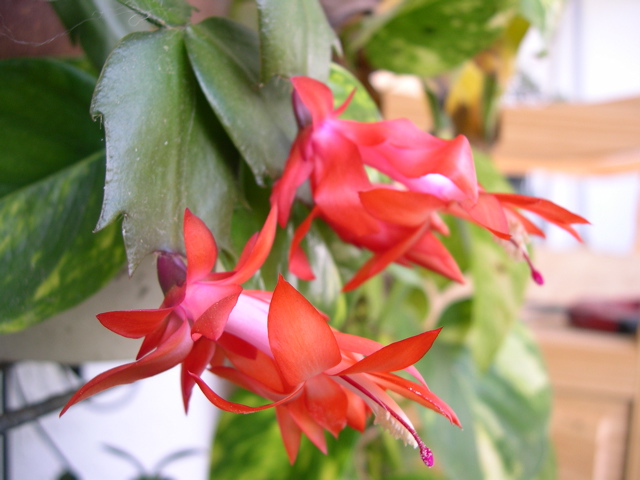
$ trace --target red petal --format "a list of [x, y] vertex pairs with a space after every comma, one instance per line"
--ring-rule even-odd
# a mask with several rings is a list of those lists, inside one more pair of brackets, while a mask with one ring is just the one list
[[367, 417], [369, 410], [365, 402], [359, 396], [349, 389], [345, 389], [344, 391], [347, 396], [348, 401], [347, 424], [351, 427], [363, 433], [366, 426]]
[[213, 304], [194, 322], [192, 329], [192, 334], [200, 334], [212, 341], [217, 340], [222, 334], [228, 318], [231, 312], [235, 306], [242, 291], [242, 287], [238, 285], [230, 285], [228, 286], [220, 286], [220, 288], [231, 291], [231, 293]]
[[567, 210], [548, 200], [535, 197], [531, 197], [523, 195], [500, 193], [492, 193], [501, 203], [508, 203], [513, 205], [533, 212], [552, 222], [567, 223], [590, 224], [586, 219]]
[[310, 415], [302, 398], [298, 398], [286, 405], [286, 407], [297, 425], [316, 447], [325, 454], [327, 454], [327, 448], [324, 430]]
[[396, 190], [389, 188], [379, 188], [360, 193], [360, 198], [365, 209], [374, 216], [380, 220], [395, 224], [411, 227], [416, 227], [429, 220], [434, 210], [446, 207], [446, 204], [435, 196], [418, 192]]
[[276, 416], [281, 433], [282, 439], [291, 465], [293, 465], [296, 459], [299, 450], [302, 432], [294, 420], [286, 407], [276, 406]]
[[429, 331], [423, 333], [388, 345], [371, 354], [350, 367], [336, 374], [337, 375], [345, 375], [358, 373], [379, 372], [388, 372], [402, 370], [414, 364], [422, 358], [431, 347], [442, 328]]
[[[378, 147], [370, 147], [378, 150], [400, 175], [411, 178], [416, 178], [429, 174], [439, 174], [451, 180], [470, 200], [476, 202], [478, 195], [478, 187], [472, 151], [467, 139], [461, 135], [451, 140], [444, 140], [430, 135], [422, 131], [410, 122], [397, 120], [392, 122], [388, 122], [388, 138], [386, 142]], [[364, 163], [369, 164], [369, 156], [363, 154]], [[391, 178], [400, 179], [390, 173]], [[378, 157], [371, 157], [374, 163]]]
[[333, 95], [330, 89], [322, 83], [309, 77], [298, 76], [290, 78], [294, 87], [301, 100], [311, 113], [313, 118], [314, 126], [318, 126], [317, 125], [333, 115]]
[[[340, 348], [343, 352], [347, 351], [357, 353], [368, 356], [383, 348], [384, 345], [373, 340], [366, 338], [340, 332], [335, 332], [336, 339]], [[423, 377], [415, 367], [412, 365], [405, 368], [405, 370], [425, 386], [427, 385]], [[335, 374], [332, 370], [331, 375]]]
[[356, 93], [357, 89], [353, 88], [347, 98], [339, 107], [334, 110], [333, 114], [336, 118], [343, 114], [348, 107]]
[[289, 270], [300, 279], [309, 281], [315, 279], [315, 276], [312, 270], [307, 257], [304, 251], [300, 246], [301, 241], [308, 232], [312, 222], [319, 215], [319, 210], [316, 206], [295, 231], [291, 243], [289, 257]]
[[[226, 352], [229, 360], [238, 371], [246, 375], [250, 382], [258, 382], [265, 388], [276, 395], [281, 395], [291, 391], [293, 387], [285, 384], [273, 359], [269, 357], [264, 353], [257, 349], [253, 358], [240, 355], [230, 351]], [[263, 396], [261, 392], [256, 392]], [[267, 398], [272, 398], [268, 395]]]
[[388, 122], [384, 121], [379, 122], [367, 123], [349, 120], [339, 120], [339, 127], [346, 137], [358, 146], [372, 146], [380, 144], [386, 141], [388, 136]]
[[124, 311], [115, 311], [98, 314], [97, 317], [101, 324], [115, 333], [128, 338], [140, 338], [147, 335], [160, 326], [162, 322], [174, 308]]
[[527, 233], [531, 235], [536, 235], [545, 238], [546, 236], [544, 232], [536, 225], [530, 220], [514, 208], [509, 206], [505, 206], [511, 214], [515, 216], [522, 225]]
[[393, 391], [405, 397], [437, 412], [444, 416], [457, 426], [461, 427], [460, 422], [455, 413], [448, 405], [426, 387], [392, 374], [373, 374], [375, 378], [375, 382], [382, 387]]
[[258, 351], [257, 348], [244, 340], [225, 331], [217, 341], [217, 343], [225, 349], [237, 355], [240, 355], [246, 358], [255, 359]]
[[190, 374], [198, 385], [207, 398], [212, 404], [221, 409], [233, 413], [241, 413], [243, 414], [252, 413], [274, 407], [290, 401], [298, 394], [302, 387], [300, 386], [287, 396], [275, 402], [257, 407], [253, 407], [233, 402], [228, 401], [218, 395], [199, 377], [193, 374]]
[[318, 375], [307, 380], [305, 387], [305, 393], [304, 397], [306, 406], [312, 418], [321, 426], [327, 430], [335, 437], [343, 430], [347, 422], [347, 407], [348, 409], [347, 397], [343, 388], [334, 381], [325, 375]]
[[186, 319], [182, 318], [174, 309], [165, 319], [159, 327], [144, 337], [135, 360], [140, 359], [155, 349], [173, 334], [173, 333]]
[[481, 193], [476, 204], [466, 210], [470, 220], [487, 229], [499, 237], [506, 239], [510, 239], [510, 234], [508, 222], [502, 204], [491, 194]]
[[[356, 273], [352, 279], [343, 286], [343, 291], [346, 292], [356, 288], [370, 278], [384, 269], [391, 263], [399, 259], [406, 254], [424, 234], [429, 225], [425, 224], [415, 229], [415, 230], [401, 241], [389, 246], [389, 248], [380, 252], [375, 252], [373, 257], [368, 260]], [[387, 227], [393, 227], [387, 224], [383, 224]]]
[[271, 205], [278, 207], [278, 223], [284, 228], [288, 220], [297, 189], [308, 179], [313, 169], [313, 162], [306, 159], [304, 153], [308, 147], [309, 137], [312, 132], [309, 130], [303, 130], [296, 138], [291, 148], [282, 176], [275, 184], [272, 190], [270, 199]]
[[[364, 163], [380, 170], [396, 180], [403, 182], [408, 178], [416, 179], [429, 174], [439, 174], [449, 178], [472, 202], [477, 199], [478, 189], [473, 156], [469, 143], [465, 137], [459, 136], [451, 140], [444, 140], [428, 134], [406, 119], [400, 119], [372, 124], [364, 124], [370, 128], [369, 139], [362, 132], [366, 127], [355, 129], [351, 126], [344, 128], [345, 135], [360, 147]], [[379, 135], [385, 136], [385, 142], [374, 142]]]
[[60, 415], [64, 414], [69, 407], [91, 396], [117, 385], [132, 383], [137, 380], [153, 376], [169, 369], [180, 363], [189, 353], [193, 344], [190, 333], [188, 323], [184, 322], [166, 341], [150, 354], [135, 362], [119, 366], [102, 373], [94, 378], [78, 390], [64, 407]]
[[204, 278], [214, 267], [217, 257], [217, 249], [214, 237], [203, 221], [186, 209], [184, 217], [184, 237], [187, 259], [187, 282], [190, 283]]
[[377, 233], [380, 229], [379, 222], [363, 207], [358, 193], [372, 188], [358, 150], [355, 146], [337, 131], [331, 130], [314, 135], [314, 147], [316, 151], [317, 159], [312, 178], [312, 185], [314, 201], [322, 213], [322, 218], [344, 239], [348, 241], [353, 238]]
[[274, 240], [277, 227], [277, 223], [278, 207], [272, 207], [266, 220], [262, 228], [249, 251], [243, 253], [233, 275], [224, 280], [225, 283], [234, 283], [241, 284], [251, 278], [262, 265], [270, 253]]
[[514, 194], [492, 194], [502, 203], [515, 207], [524, 209], [534, 213], [563, 229], [572, 235], [579, 241], [582, 241], [580, 235], [569, 225], [574, 224], [590, 224], [587, 220], [545, 199]]
[[443, 244], [438, 240], [436, 236], [427, 231], [413, 246], [413, 248], [407, 252], [406, 258], [415, 263], [460, 283], [464, 283], [464, 278], [455, 260]]
[[189, 374], [191, 373], [200, 376], [212, 359], [215, 352], [216, 343], [205, 338], [201, 338], [195, 342], [191, 351], [182, 363], [181, 378], [181, 386], [185, 413], [188, 409], [189, 401], [193, 387], [195, 383], [193, 379]]
[[269, 341], [276, 363], [279, 367], [284, 378], [289, 385], [297, 385], [335, 365], [341, 361], [341, 354], [331, 328], [327, 324], [324, 318], [307, 300], [280, 276], [273, 295], [268, 315], [268, 333]]

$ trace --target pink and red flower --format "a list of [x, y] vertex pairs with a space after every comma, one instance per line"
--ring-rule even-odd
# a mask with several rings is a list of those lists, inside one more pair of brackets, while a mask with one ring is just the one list
[[[277, 208], [273, 208], [262, 230], [248, 242], [234, 271], [222, 273], [211, 273], [218, 256], [214, 238], [203, 222], [186, 210], [184, 221], [184, 230], [187, 264], [174, 255], [163, 255], [158, 258], [159, 279], [165, 293], [165, 300], [159, 309], [109, 312], [98, 315], [100, 322], [114, 332], [130, 338], [144, 338], [137, 360], [102, 373], [80, 388], [63, 409], [62, 414], [72, 405], [113, 386], [129, 383], [158, 374], [177, 365], [182, 364], [182, 393], [186, 409], [193, 386], [197, 383], [208, 399], [219, 408], [236, 413], [247, 413], [274, 407], [286, 450], [292, 463], [296, 459], [302, 432], [322, 451], [327, 452], [324, 429], [336, 436], [348, 425], [362, 431], [370, 413], [396, 436], [420, 448], [422, 460], [428, 465], [434, 464], [431, 451], [426, 447], [406, 414], [387, 392], [391, 391], [443, 415], [456, 425], [461, 425], [453, 411], [430, 390], [413, 364], [425, 356], [440, 331], [431, 331], [385, 346], [371, 340], [338, 332], [328, 325], [327, 318], [281, 277], [274, 292], [242, 289], [241, 285], [253, 275], [267, 257], [275, 235]], [[215, 374], [263, 397], [271, 402], [260, 407], [252, 407], [230, 402], [217, 395], [200, 377], [207, 366]], [[416, 379], [412, 382], [391, 372], [403, 370]]]
[[[547, 201], [517, 195], [485, 193], [478, 185], [471, 148], [463, 135], [451, 140], [443, 140], [420, 130], [408, 120], [398, 120], [363, 123], [339, 119], [350, 100], [334, 111], [332, 92], [323, 84], [307, 77], [293, 77], [292, 81], [294, 88], [293, 103], [300, 130], [293, 145], [282, 176], [274, 186], [270, 202], [279, 208], [279, 224], [285, 226], [298, 188], [308, 179], [313, 196], [313, 209], [296, 231], [290, 252], [290, 270], [302, 279], [313, 279], [313, 274], [300, 244], [314, 219], [319, 217], [331, 226], [343, 241], [369, 250], [374, 254], [345, 286], [344, 290], [353, 289], [392, 263], [420, 265], [457, 281], [463, 281], [462, 274], [454, 260], [434, 233], [447, 234], [447, 229], [439, 214], [450, 213], [478, 223], [503, 239], [512, 240], [514, 220], [522, 224], [528, 233], [541, 234], [540, 230], [519, 213], [519, 209], [529, 210], [577, 235], [570, 225], [587, 221]], [[372, 168], [388, 177], [393, 183], [372, 183], [367, 173], [367, 168]]]
[[269, 254], [275, 234], [277, 213], [274, 208], [270, 213], [261, 232], [254, 235], [247, 243], [235, 269], [230, 272], [212, 273], [218, 253], [214, 237], [204, 223], [189, 211], [185, 211], [183, 227], [187, 261], [186, 268], [181, 258], [171, 254], [161, 254], [158, 260], [158, 271], [160, 283], [165, 293], [165, 299], [158, 309], [107, 312], [97, 315], [100, 322], [111, 331], [128, 338], [144, 338], [135, 362], [116, 367], [99, 375], [80, 388], [63, 409], [61, 415], [72, 405], [113, 386], [129, 383], [158, 374], [182, 363], [182, 393], [186, 409], [194, 382], [192, 376], [187, 372], [201, 374], [214, 355], [216, 342], [227, 328], [229, 320], [245, 319], [249, 322], [256, 307], [253, 293], [243, 291], [241, 285], [257, 271]]
[[[268, 336], [268, 350], [256, 349], [249, 338], [223, 334], [218, 352], [212, 363], [211, 371], [273, 402], [257, 408], [227, 401], [219, 396], [198, 376], [194, 375], [194, 379], [211, 402], [220, 408], [234, 413], [249, 413], [274, 406], [285, 447], [291, 462], [295, 461], [303, 432], [323, 453], [327, 452], [324, 429], [336, 436], [347, 426], [363, 431], [368, 414], [374, 412], [376, 422], [386, 428], [395, 436], [419, 448], [423, 461], [430, 467], [433, 463], [431, 451], [426, 447], [406, 414], [387, 392], [391, 391], [443, 415], [456, 425], [460, 424], [454, 412], [430, 390], [422, 377], [413, 365], [425, 355], [437, 337], [439, 330], [429, 331], [386, 346], [368, 339], [338, 332], [328, 325], [325, 317], [288, 283], [281, 276], [269, 305], [268, 316], [253, 319], [265, 324], [261, 334]], [[393, 373], [402, 369], [417, 380], [408, 380]]]

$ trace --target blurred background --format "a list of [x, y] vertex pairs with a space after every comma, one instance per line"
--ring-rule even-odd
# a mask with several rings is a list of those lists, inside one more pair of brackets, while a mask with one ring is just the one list
[[[546, 37], [538, 30], [530, 29], [520, 44], [513, 75], [510, 79], [498, 114], [497, 138], [488, 151], [500, 170], [509, 177], [520, 193], [547, 198], [587, 218], [591, 223], [578, 229], [585, 241], [581, 246], [559, 229], [548, 229], [545, 241], [536, 242], [535, 262], [545, 276], [545, 286], [529, 286], [523, 316], [533, 329], [549, 369], [554, 394], [551, 432], [556, 450], [559, 480], [637, 480], [640, 476], [640, 361], [637, 325], [640, 314], [640, 104], [640, 30], [636, 27], [640, 14], [640, 3], [633, 0], [572, 0], [565, 3], [553, 34]], [[423, 87], [416, 78], [379, 73], [375, 81], [387, 94], [386, 116], [391, 118], [408, 114], [428, 129], [435, 123], [427, 107], [408, 98], [423, 95]]]

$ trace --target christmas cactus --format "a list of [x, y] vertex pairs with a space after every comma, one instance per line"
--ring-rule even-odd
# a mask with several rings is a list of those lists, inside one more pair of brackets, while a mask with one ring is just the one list
[[[0, 261], [5, 299], [0, 306], [0, 332], [15, 332], [47, 319], [97, 292], [125, 265], [132, 276], [144, 256], [155, 255], [163, 302], [141, 310], [101, 312], [97, 321], [116, 334], [142, 341], [137, 358], [88, 380], [62, 410], [116, 385], [140, 381], [179, 365], [185, 411], [192, 395], [203, 395], [224, 413], [214, 440], [211, 478], [449, 479], [453, 480], [552, 479], [554, 468], [548, 433], [550, 390], [539, 353], [517, 314], [528, 281], [544, 282], [527, 249], [529, 235], [544, 235], [537, 220], [549, 221], [580, 240], [573, 226], [587, 221], [547, 200], [514, 194], [483, 151], [495, 135], [495, 107], [502, 79], [486, 68], [480, 76], [488, 93], [475, 105], [483, 122], [479, 134], [460, 128], [459, 117], [441, 108], [470, 64], [491, 49], [508, 64], [529, 24], [547, 28], [554, 2], [497, 0], [358, 2], [256, 0], [227, 2], [222, 15], [192, 22], [194, 7], [185, 0], [59, 0], [51, 4], [86, 54], [82, 59], [13, 59], [0, 62], [0, 123], [5, 133], [0, 154]], [[377, 68], [419, 75], [431, 100], [438, 132], [425, 132], [407, 119], [382, 119], [368, 74]], [[212, 374], [237, 386], [231, 398], [211, 388]], [[433, 85], [445, 77], [450, 87], [436, 92]]]

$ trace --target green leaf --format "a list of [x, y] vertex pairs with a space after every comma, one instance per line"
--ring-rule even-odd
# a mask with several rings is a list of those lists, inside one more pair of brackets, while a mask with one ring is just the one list
[[520, 0], [520, 12], [529, 22], [541, 32], [544, 37], [548, 38], [554, 33], [554, 29], [564, 9], [565, 0]]
[[0, 334], [17, 331], [49, 317], [78, 303], [104, 286], [123, 266], [125, 258], [118, 226], [114, 225], [96, 234], [92, 233], [100, 209], [104, 179], [104, 154], [100, 152], [80, 162], [27, 187], [18, 190], [0, 199], [0, 271], [4, 272], [0, 279], [0, 288], [3, 293], [3, 300], [0, 304]]
[[345, 112], [340, 117], [344, 119], [356, 120], [362, 122], [373, 122], [382, 120], [380, 112], [376, 104], [360, 81], [350, 72], [346, 69], [338, 64], [332, 63], [328, 84], [331, 89], [334, 96], [334, 109], [343, 104], [355, 89], [355, 93]]
[[[383, 283], [368, 292], [370, 297], [378, 296], [382, 302], [381, 309], [376, 319], [371, 319], [370, 322], [379, 325], [381, 335], [377, 335], [383, 343], [390, 343], [416, 334], [424, 329], [423, 325], [429, 309], [429, 299], [424, 288], [424, 281], [417, 270], [395, 264], [388, 266]], [[370, 333], [365, 330], [360, 334], [370, 338]]]
[[[243, 415], [223, 412], [220, 418], [213, 447], [210, 475], [211, 480], [294, 480], [306, 478], [316, 480], [346, 480], [354, 478], [346, 472], [351, 463], [354, 444], [360, 434], [348, 428], [341, 432], [337, 440], [327, 434], [328, 456], [323, 454], [304, 437], [296, 463], [290, 466], [282, 441], [274, 410], [269, 410]], [[239, 390], [232, 397], [233, 401], [248, 404], [256, 404], [265, 403], [252, 394]]]
[[67, 29], [71, 38], [74, 43], [79, 42], [96, 71], [100, 71], [106, 59], [121, 38], [132, 32], [148, 29], [150, 25], [140, 16], [136, 15], [121, 4], [116, 0], [57, 0], [50, 3]]
[[501, 478], [529, 480], [537, 477], [539, 472], [545, 468], [546, 458], [550, 452], [550, 445], [548, 441], [548, 428], [551, 405], [551, 394], [549, 382], [540, 353], [532, 337], [522, 324], [516, 324], [514, 329], [510, 332], [498, 354], [495, 362], [488, 374], [478, 385], [479, 402], [476, 408], [476, 420], [488, 438], [483, 439], [479, 449], [493, 452], [494, 458], [501, 459], [502, 467], [496, 467], [489, 455], [482, 460], [486, 478], [500, 478], [495, 472], [504, 472]]
[[[447, 221], [451, 234], [442, 240], [458, 263], [463, 272], [471, 277], [473, 284], [473, 291], [471, 299], [471, 319], [465, 330], [467, 344], [471, 349], [474, 359], [483, 370], [488, 368], [513, 324], [518, 319], [526, 288], [529, 282], [530, 273], [526, 263], [511, 257], [503, 244], [489, 232], [475, 225], [454, 218]], [[495, 168], [487, 156], [474, 151], [476, 166], [479, 181], [489, 192], [510, 192], [510, 187], [506, 180]]]
[[0, 153], [0, 264], [3, 300], [0, 304], [0, 333], [13, 332], [30, 326], [78, 303], [101, 288], [124, 264], [124, 251], [117, 226], [96, 234], [91, 233], [99, 214], [105, 175], [103, 146], [99, 126], [90, 120], [89, 107], [95, 79], [83, 72], [61, 62], [37, 59], [16, 59], [0, 62], [0, 128], [3, 133], [3, 147]]
[[[418, 366], [431, 388], [457, 412], [464, 430], [457, 430], [433, 412], [422, 410], [423, 427], [421, 431], [423, 438], [433, 450], [436, 462], [443, 468], [448, 480], [534, 480], [547, 470], [550, 447], [548, 432], [551, 403], [551, 391], [540, 353], [525, 328], [518, 323], [509, 333], [489, 370], [485, 373], [475, 367], [470, 350], [459, 343], [441, 336]], [[458, 304], [448, 315], [449, 320], [443, 324], [445, 330], [464, 316], [463, 304]]]
[[0, 197], [43, 178], [103, 148], [99, 126], [91, 121], [88, 109], [96, 78], [63, 63], [50, 60], [22, 59], [12, 59], [0, 62], [0, 130], [3, 136], [0, 158]]
[[148, 20], [153, 23], [160, 26], [179, 26], [187, 24], [194, 8], [184, 0], [117, 0], [143, 16]]
[[102, 228], [120, 215], [124, 216], [123, 231], [131, 271], [146, 254], [155, 251], [183, 251], [182, 218], [185, 208], [189, 208], [207, 223], [222, 246], [227, 246], [232, 211], [236, 195], [236, 186], [224, 159], [237, 156], [226, 135], [203, 98], [190, 68], [184, 45], [184, 30], [173, 29], [146, 33], [136, 33], [126, 36], [107, 61], [96, 90], [92, 107], [93, 113], [102, 117], [105, 126], [107, 143], [107, 174], [104, 204], [98, 227]]
[[409, 0], [401, 3], [381, 18], [377, 18], [366, 27], [359, 44], [364, 43], [365, 54], [373, 67], [390, 70], [399, 73], [410, 73], [425, 77], [433, 76], [452, 69], [493, 43], [515, 13], [518, 2], [514, 0], [461, 0], [453, 2], [446, 0]]
[[[513, 324], [518, 319], [526, 288], [530, 280], [530, 272], [525, 262], [512, 258], [505, 247], [491, 233], [471, 224], [467, 231], [471, 236], [469, 256], [470, 271], [474, 287], [472, 314], [473, 320], [468, 333], [468, 341], [475, 360], [483, 370], [488, 368]], [[505, 192], [510, 191], [510, 187], [504, 178], [495, 168], [488, 157], [476, 152], [475, 158], [479, 181], [490, 191]]]
[[259, 76], [260, 62], [258, 40], [254, 33], [244, 27], [223, 18], [210, 18], [199, 24], [188, 28], [186, 43], [190, 59], [203, 92], [238, 149], [242, 154], [260, 183], [266, 173], [275, 178], [280, 174], [289, 152], [289, 148], [297, 130], [291, 107], [291, 85], [286, 81], [275, 77], [267, 85], [261, 85]]
[[421, 418], [424, 423], [420, 432], [424, 441], [433, 450], [436, 467], [445, 471], [447, 480], [485, 480], [482, 474], [477, 448], [473, 404], [476, 396], [474, 384], [477, 380], [477, 371], [474, 366], [471, 356], [460, 342], [460, 333], [464, 333], [470, 321], [468, 302], [459, 302], [450, 306], [441, 317], [440, 326], [444, 327], [441, 334], [426, 356], [416, 366], [425, 378], [430, 388], [455, 411], [462, 425], [462, 430], [450, 424], [447, 420], [431, 411], [421, 410]]
[[257, 0], [259, 16], [260, 46], [262, 64], [261, 79], [265, 83], [275, 76], [305, 75], [323, 81], [327, 80], [330, 65], [332, 44], [338, 41], [328, 22], [320, 3], [316, 0], [308, 0], [296, 2], [284, 2], [280, 0]]
[[471, 249], [471, 274], [474, 286], [473, 305], [473, 322], [469, 330], [468, 341], [475, 359], [483, 370], [487, 368], [519, 315], [525, 288], [529, 280], [529, 271], [527, 265], [510, 257], [505, 248], [494, 239], [492, 234], [472, 225], [470, 229], [473, 238]]

